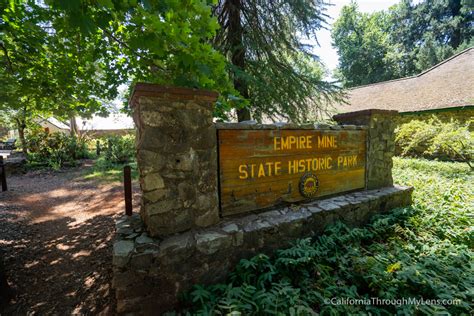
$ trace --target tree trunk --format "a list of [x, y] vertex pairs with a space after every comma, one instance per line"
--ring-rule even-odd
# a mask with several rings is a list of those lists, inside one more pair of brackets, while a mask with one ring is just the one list
[[26, 124], [24, 119], [21, 119], [17, 118], [16, 121], [19, 134], [20, 141], [22, 149], [22, 151], [26, 156], [27, 152], [27, 145], [25, 137], [25, 134]]
[[[462, 40], [461, 27], [463, 26], [457, 26], [457, 27], [453, 29], [453, 32], [451, 36], [450, 42], [450, 46], [454, 48], [455, 49], [461, 44]], [[451, 10], [452, 18], [453, 19], [459, 16], [460, 16], [461, 4], [461, 0], [452, 0], [454, 1], [450, 1], [449, 5]]]
[[70, 118], [70, 125], [69, 123], [70, 129], [70, 135], [73, 136], [79, 135], [79, 131], [76, 120], [74, 115], [71, 115]]
[[[241, 22], [241, 0], [228, 0], [229, 10], [229, 16], [228, 38], [231, 50], [231, 63], [239, 68], [243, 71], [245, 70], [245, 49], [243, 45], [243, 28]], [[234, 75], [234, 88], [240, 93], [242, 97], [247, 98], [249, 97], [247, 82], [238, 76]], [[239, 122], [251, 119], [249, 108], [237, 109], [237, 114]]]

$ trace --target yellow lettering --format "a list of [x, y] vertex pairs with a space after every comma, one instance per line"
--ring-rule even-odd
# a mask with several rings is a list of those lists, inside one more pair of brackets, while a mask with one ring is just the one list
[[239, 174], [240, 172], [239, 178], [242, 179], [247, 179], [248, 177], [247, 166], [245, 165], [240, 165], [239, 168]]
[[306, 138], [307, 148], [312, 148], [312, 136], [306, 136], [307, 140]]
[[305, 160], [299, 160], [298, 165], [298, 172], [305, 172], [305, 164], [304, 166]]
[[298, 139], [294, 136], [289, 136], [289, 149], [291, 149], [292, 148], [295, 143], [296, 145], [297, 140]]
[[304, 136], [300, 136], [299, 139], [299, 148], [303, 149], [306, 148], [306, 137]]
[[255, 172], [254, 174], [255, 168], [256, 165], [255, 164], [251, 164], [251, 178], [254, 178], [255, 176]]
[[278, 150], [281, 149], [281, 145], [280, 141], [282, 139], [279, 137], [274, 137], [274, 150]]
[[259, 165], [258, 178], [263, 177], [265, 177], [265, 172], [263, 164], [261, 164]]
[[275, 162], [274, 169], [275, 167], [274, 171], [275, 169], [275, 175], [280, 175], [281, 173], [281, 162]]
[[292, 160], [288, 161], [288, 173], [291, 174], [297, 173], [297, 162], [296, 160], [290, 161]]
[[266, 165], [268, 168], [267, 167], [268, 171], [268, 176], [272, 176], [272, 167], [274, 163], [272, 162], [267, 162]]

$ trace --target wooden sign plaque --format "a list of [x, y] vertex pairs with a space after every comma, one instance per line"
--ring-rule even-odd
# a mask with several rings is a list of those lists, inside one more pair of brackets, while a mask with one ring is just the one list
[[226, 216], [269, 207], [284, 202], [293, 202], [365, 188], [366, 144], [366, 130], [360, 130], [264, 129], [259, 130], [243, 129], [218, 129], [218, 136], [220, 201], [222, 215]]

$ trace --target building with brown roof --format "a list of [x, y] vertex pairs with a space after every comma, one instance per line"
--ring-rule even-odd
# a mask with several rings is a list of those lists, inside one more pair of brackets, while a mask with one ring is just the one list
[[339, 113], [369, 109], [377, 109], [396, 110], [400, 112], [400, 118], [402, 122], [417, 118], [426, 118], [434, 114], [442, 120], [458, 119], [463, 122], [474, 119], [474, 46], [454, 56], [415, 76], [352, 88], [348, 92], [347, 104], [337, 104], [336, 108]]

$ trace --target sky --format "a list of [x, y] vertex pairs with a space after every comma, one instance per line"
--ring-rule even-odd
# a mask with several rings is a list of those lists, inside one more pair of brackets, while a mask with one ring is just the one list
[[[317, 39], [320, 46], [315, 48], [313, 51], [317, 55], [330, 71], [334, 70], [337, 66], [338, 62], [338, 57], [337, 52], [331, 45], [332, 39], [331, 41], [330, 29], [332, 25], [338, 18], [342, 8], [345, 5], [349, 5], [352, 0], [328, 0], [328, 3], [332, 4], [328, 8], [326, 13], [330, 16], [329, 25], [330, 23], [329, 29], [317, 31]], [[377, 11], [386, 10], [391, 6], [399, 2], [401, 0], [357, 0], [358, 5], [361, 12], [371, 13]]]

